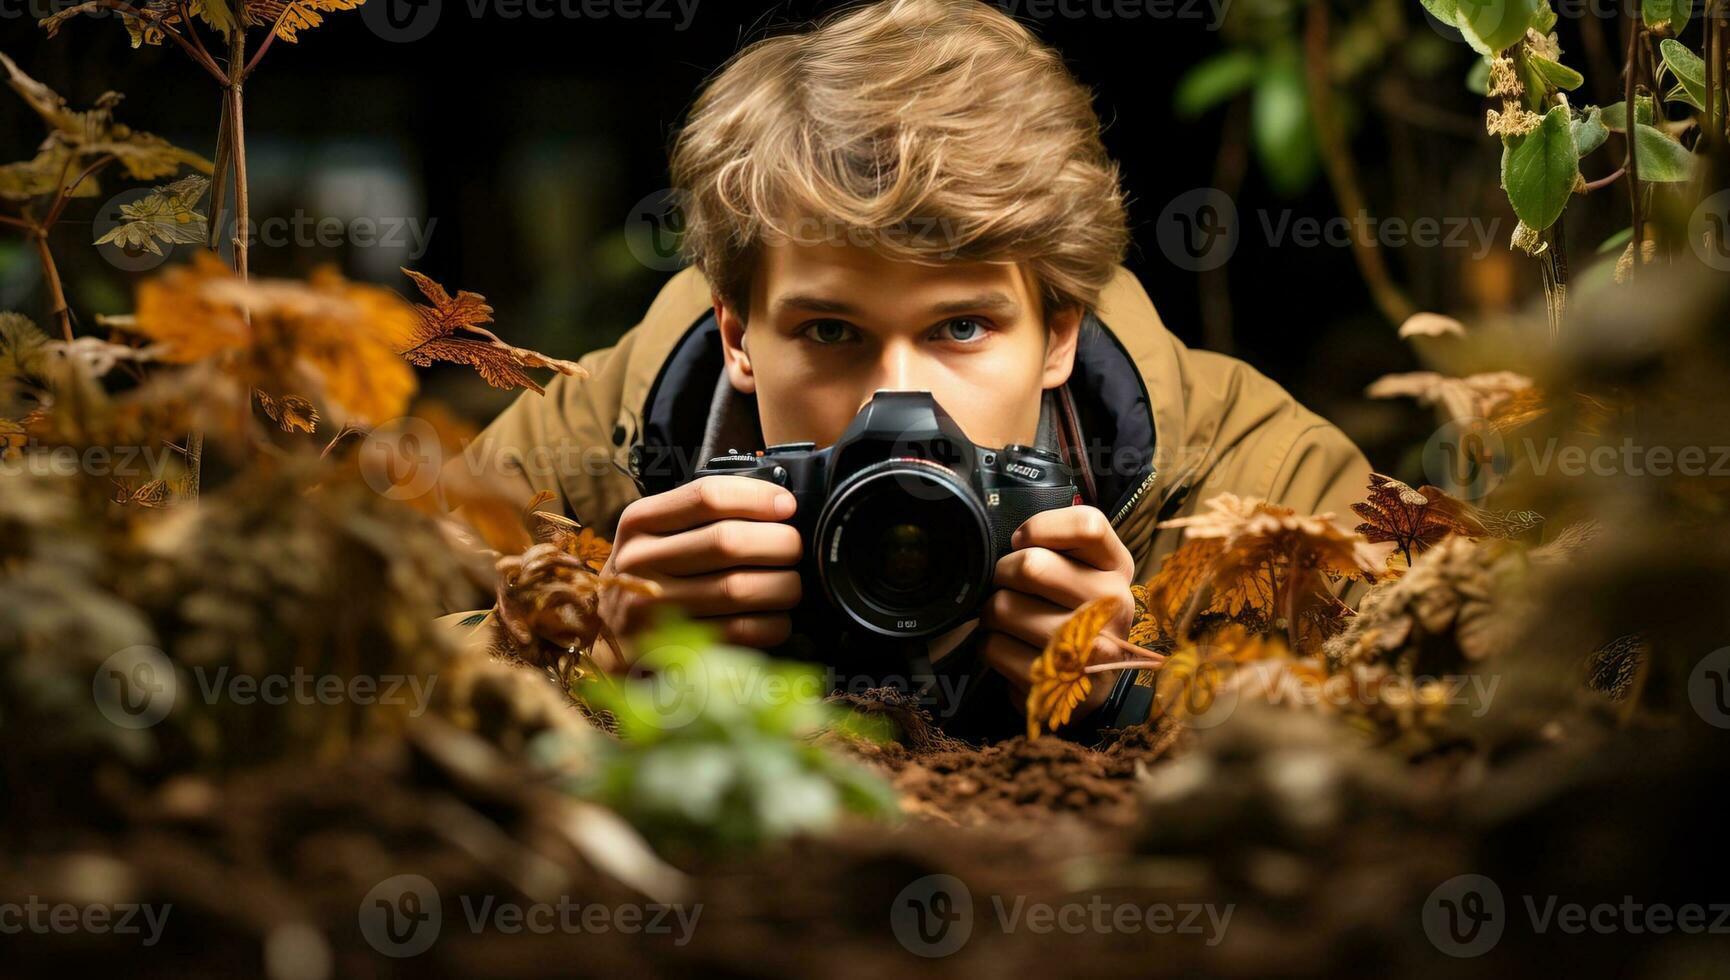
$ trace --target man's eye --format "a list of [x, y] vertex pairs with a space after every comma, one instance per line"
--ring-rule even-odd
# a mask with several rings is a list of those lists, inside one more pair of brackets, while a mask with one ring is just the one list
[[987, 333], [987, 327], [978, 319], [966, 317], [947, 320], [937, 328], [937, 339], [965, 343], [974, 343], [983, 340]]
[[820, 344], [835, 344], [845, 342], [853, 338], [854, 332], [851, 325], [839, 320], [819, 320], [807, 325], [803, 331], [806, 337]]

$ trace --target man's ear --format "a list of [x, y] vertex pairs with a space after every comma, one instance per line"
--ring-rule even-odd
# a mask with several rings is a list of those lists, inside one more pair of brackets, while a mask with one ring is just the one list
[[718, 294], [714, 294], [712, 299], [723, 345], [725, 365], [730, 383], [740, 394], [755, 394], [755, 378], [745, 340], [745, 323], [740, 313]]
[[1084, 310], [1076, 304], [1054, 310], [1046, 319], [1046, 350], [1041, 384], [1044, 389], [1056, 388], [1066, 383], [1072, 372]]

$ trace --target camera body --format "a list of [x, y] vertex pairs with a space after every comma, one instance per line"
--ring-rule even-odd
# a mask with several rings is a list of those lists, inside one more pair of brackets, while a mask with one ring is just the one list
[[974, 445], [927, 391], [878, 391], [833, 446], [819, 450], [811, 442], [773, 445], [758, 453], [731, 453], [711, 458], [694, 476], [730, 475], [766, 480], [788, 488], [798, 505], [788, 523], [797, 528], [806, 548], [801, 570], [809, 605], [818, 582], [824, 599], [850, 623], [880, 636], [909, 640], [937, 635], [975, 616], [987, 593], [997, 560], [1012, 550], [1009, 543], [1014, 531], [1033, 514], [1080, 503], [1073, 473], [1055, 452], [1019, 444], [996, 449]]

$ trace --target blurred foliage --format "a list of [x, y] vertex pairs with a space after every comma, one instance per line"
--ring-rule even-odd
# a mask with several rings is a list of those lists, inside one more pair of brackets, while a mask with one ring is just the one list
[[[678, 850], [746, 846], [777, 838], [832, 830], [845, 812], [881, 818], [897, 813], [896, 797], [879, 777], [810, 740], [825, 730], [878, 739], [885, 735], [882, 725], [827, 703], [828, 678], [815, 666], [773, 660], [753, 650], [719, 645], [707, 627], [671, 619], [641, 636], [636, 644], [645, 651], [627, 679], [596, 678], [581, 686], [581, 697], [615, 718], [620, 739], [599, 745], [596, 758], [580, 760], [583, 772], [566, 782], [572, 792], [614, 807], [660, 846]], [[565, 741], [541, 747], [554, 759], [570, 745]]]

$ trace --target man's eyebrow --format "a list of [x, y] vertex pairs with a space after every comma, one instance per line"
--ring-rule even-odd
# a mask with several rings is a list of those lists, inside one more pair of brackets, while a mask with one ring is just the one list
[[859, 311], [852, 305], [844, 301], [813, 294], [794, 293], [781, 296], [776, 300], [775, 307], [777, 311], [796, 309], [819, 313], [830, 313], [849, 316], [857, 316]]
[[[933, 305], [928, 312], [932, 317], [971, 312], [1015, 313], [1021, 308], [1016, 301], [1001, 291], [992, 290], [981, 294], [943, 302]], [[852, 316], [859, 316], [859, 310], [848, 302], [814, 294], [794, 293], [779, 297], [775, 304], [777, 311], [796, 309], [812, 312]]]

